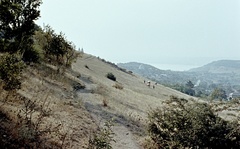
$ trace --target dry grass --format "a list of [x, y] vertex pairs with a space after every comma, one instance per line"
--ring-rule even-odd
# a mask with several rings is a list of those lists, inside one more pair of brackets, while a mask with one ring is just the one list
[[[88, 99], [83, 101], [87, 107], [88, 111], [93, 114], [100, 119], [105, 119], [107, 120], [112, 118], [119, 123], [133, 132], [139, 140], [145, 135], [144, 128], [146, 121], [147, 117], [147, 113], [149, 109], [158, 107], [162, 105], [162, 101], [169, 99], [170, 96], [173, 95], [189, 99], [190, 97], [186, 95], [166, 87], [159, 85], [154, 89], [147, 87], [142, 81], [147, 79], [138, 76], [120, 71], [116, 68], [110, 65], [103, 62], [91, 55], [84, 54], [82, 58], [77, 60], [77, 62], [72, 67], [75, 72], [79, 72], [84, 76], [91, 76], [92, 80], [92, 83], [85, 82], [86, 88], [91, 88], [94, 86], [98, 86], [94, 89], [93, 94], [83, 94]], [[108, 72], [112, 72], [117, 79], [117, 83], [110, 80], [105, 76]], [[98, 105], [107, 105], [108, 108], [101, 109]], [[85, 68], [86, 64], [91, 70]]]
[[[88, 112], [85, 109], [80, 101], [78, 101], [72, 86], [74, 82], [81, 83], [78, 79], [65, 75], [58, 76], [51, 68], [47, 69], [38, 69], [29, 67], [24, 74], [24, 81], [20, 90], [14, 94], [12, 93], [9, 94], [1, 89], [0, 97], [0, 111], [4, 111], [7, 116], [13, 125], [6, 125], [7, 127], [2, 128], [0, 132], [4, 130], [18, 130], [16, 131], [11, 131], [6, 135], [12, 138], [26, 138], [23, 140], [28, 140], [26, 136], [19, 132], [31, 132], [29, 131], [20, 131], [24, 128], [32, 128], [30, 127], [22, 127], [26, 120], [29, 119], [33, 125], [33, 130], [39, 130], [38, 134], [42, 134], [37, 142], [38, 144], [54, 146], [58, 148], [79, 148], [80, 145], [83, 148], [88, 146], [88, 137], [90, 134], [90, 130], [97, 128]], [[2, 126], [10, 122], [5, 121], [1, 121]], [[5, 143], [11, 142], [12, 141], [6, 138]], [[53, 73], [45, 73], [46, 70]], [[15, 140], [15, 144], [20, 143]], [[72, 104], [65, 104], [66, 102]], [[25, 144], [31, 144], [26, 142], [25, 142]], [[38, 148], [43, 148], [39, 146]], [[26, 137], [19, 137], [24, 136]]]
[[[37, 108], [44, 104], [51, 111], [45, 111], [46, 113], [45, 125], [51, 125], [54, 127], [61, 123], [61, 127], [59, 130], [60, 136], [50, 139], [60, 145], [64, 142], [67, 148], [86, 148], [88, 145], [89, 136], [91, 131], [96, 129], [97, 127], [96, 121], [103, 121], [113, 119], [119, 125], [123, 126], [130, 133], [137, 134], [132, 138], [121, 132], [115, 132], [116, 134], [121, 136], [125, 139], [138, 141], [145, 137], [144, 126], [146, 123], [148, 110], [163, 106], [162, 102], [168, 99], [173, 95], [182, 98], [189, 99], [191, 97], [177, 91], [158, 85], [153, 89], [146, 86], [142, 81], [146, 79], [133, 74], [127, 73], [116, 68], [109, 64], [103, 62], [97, 58], [87, 54], [83, 54], [72, 66], [73, 70], [66, 70], [66, 73], [60, 74], [55, 73], [57, 69], [53, 66], [49, 65], [42, 65], [35, 67], [30, 67], [24, 75], [24, 80], [22, 89], [17, 92], [18, 95], [25, 98], [33, 100], [37, 99]], [[7, 114], [11, 119], [15, 119], [16, 112], [23, 107], [23, 103], [16, 98], [13, 94], [8, 94], [4, 91], [0, 89], [0, 106], [1, 110], [5, 110]], [[117, 83], [110, 80], [105, 76], [108, 72], [112, 72], [117, 79]], [[85, 87], [74, 90], [74, 85], [84, 86]], [[126, 148], [129, 146], [124, 146], [123, 143], [121, 148]], [[131, 146], [131, 148], [138, 148], [135, 146]], [[87, 65], [89, 69], [85, 69]]]
[[124, 88], [122, 84], [118, 83], [115, 83], [113, 86], [114, 88], [122, 90]]

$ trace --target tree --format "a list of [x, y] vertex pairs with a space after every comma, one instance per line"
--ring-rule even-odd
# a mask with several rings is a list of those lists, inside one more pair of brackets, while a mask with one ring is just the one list
[[191, 88], [195, 87], [194, 86], [194, 85], [190, 80], [186, 83], [186, 87]]
[[68, 47], [67, 51], [65, 55], [66, 59], [65, 65], [67, 66], [65, 67], [70, 67], [73, 61], [74, 61], [78, 58], [77, 57], [81, 56], [81, 53], [75, 51], [76, 47], [75, 49], [75, 45], [72, 44], [74, 43], [68, 42]]
[[3, 56], [0, 57], [0, 79], [3, 80], [4, 85], [4, 89], [6, 90], [10, 90], [19, 89], [21, 86], [21, 74], [24, 68], [24, 64], [19, 55], [20, 54], [8, 54], [8, 53]]
[[40, 31], [36, 32], [37, 34], [35, 35], [36, 39], [37, 40], [40, 47], [42, 47], [46, 58], [52, 62], [50, 63], [56, 64], [59, 66], [63, 66], [70, 67], [73, 61], [76, 60], [77, 57], [80, 56], [80, 53], [75, 51], [75, 45], [71, 42], [68, 41], [65, 36], [62, 32], [59, 34], [55, 33], [55, 31], [49, 26], [45, 26], [44, 31]]
[[36, 28], [35, 29], [35, 25], [34, 21], [40, 17], [40, 12], [39, 7], [42, 2], [41, 0], [1, 0], [0, 3], [0, 43], [1, 47], [0, 48], [0, 52], [6, 52], [15, 53], [19, 51], [20, 51], [23, 56], [23, 60], [27, 61], [31, 61], [30, 56], [32, 51], [34, 50], [32, 44], [33, 46], [33, 39], [32, 37]]
[[149, 135], [156, 145], [156, 148], [172, 149], [183, 148], [209, 148], [213, 149], [218, 148], [239, 148], [240, 142], [240, 131], [239, 127], [240, 125], [237, 120], [230, 122], [223, 119], [216, 114], [215, 113], [211, 106], [205, 103], [199, 103], [195, 101], [191, 101], [184, 99], [180, 99], [176, 97], [171, 97], [171, 99], [164, 102], [164, 106], [155, 110], [150, 111], [148, 117], [149, 118], [148, 129]]
[[194, 86], [194, 85], [190, 80], [186, 83], [185, 87], [186, 85], [185, 91], [184, 92], [189, 95], [194, 96], [195, 95], [195, 91], [193, 90]]
[[227, 96], [225, 90], [224, 90], [220, 88], [218, 88], [214, 89], [214, 90], [211, 94], [210, 96], [212, 100], [217, 99], [221, 99], [219, 100], [226, 99], [227, 99]]

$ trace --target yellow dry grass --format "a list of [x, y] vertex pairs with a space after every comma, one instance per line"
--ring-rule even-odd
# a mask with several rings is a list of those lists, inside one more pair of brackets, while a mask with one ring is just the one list
[[[146, 124], [148, 110], [163, 106], [162, 102], [170, 98], [170, 96], [175, 96], [187, 99], [194, 98], [169, 88], [163, 86], [159, 84], [155, 85], [155, 88], [147, 86], [144, 82], [146, 79], [135, 74], [123, 72], [109, 64], [94, 56], [87, 54], [83, 54], [73, 65], [71, 70], [67, 70], [65, 74], [59, 75], [54, 74], [55, 66], [47, 65], [41, 68], [34, 68], [29, 67], [26, 73], [24, 73], [24, 81], [21, 89], [16, 93], [20, 96], [33, 100], [37, 100], [37, 104], [41, 105], [44, 104], [46, 108], [51, 109], [51, 114], [45, 118], [45, 124], [57, 125], [61, 124], [60, 132], [63, 134], [67, 134], [65, 142], [67, 148], [86, 148], [87, 146], [89, 137], [93, 131], [105, 121], [113, 119], [115, 123], [114, 131], [118, 137], [115, 137], [117, 142], [112, 144], [114, 148], [141, 148], [138, 144], [146, 135], [144, 124]], [[23, 103], [14, 98], [5, 102], [6, 92], [1, 90], [0, 95], [0, 101], [1, 109], [5, 109], [13, 119], [16, 115], [16, 111], [23, 107]], [[78, 83], [86, 88], [75, 91], [73, 90], [73, 83]], [[113, 73], [117, 80], [116, 82], [111, 80], [106, 77], [106, 73]], [[61, 139], [54, 138], [56, 142], [61, 143]], [[122, 143], [121, 139], [127, 141]], [[118, 84], [121, 88], [116, 87]]]

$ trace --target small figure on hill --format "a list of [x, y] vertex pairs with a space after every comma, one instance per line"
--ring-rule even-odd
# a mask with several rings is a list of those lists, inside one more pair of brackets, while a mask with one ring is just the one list
[[149, 80], [147, 83], [148, 88], [149, 86], [150, 88], [151, 83]]

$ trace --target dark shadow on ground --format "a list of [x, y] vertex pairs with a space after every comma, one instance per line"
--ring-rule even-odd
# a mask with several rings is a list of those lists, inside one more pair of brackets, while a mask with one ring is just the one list
[[139, 136], [146, 135], [145, 126], [130, 117], [122, 116], [124, 115], [112, 113], [107, 110], [108, 107], [103, 107], [103, 105], [94, 105], [90, 103], [86, 102], [85, 101], [84, 105], [87, 110], [91, 113], [95, 115], [96, 115], [102, 119], [100, 120], [107, 120], [105, 121], [112, 120], [116, 123], [124, 126], [134, 133], [135, 134]]

